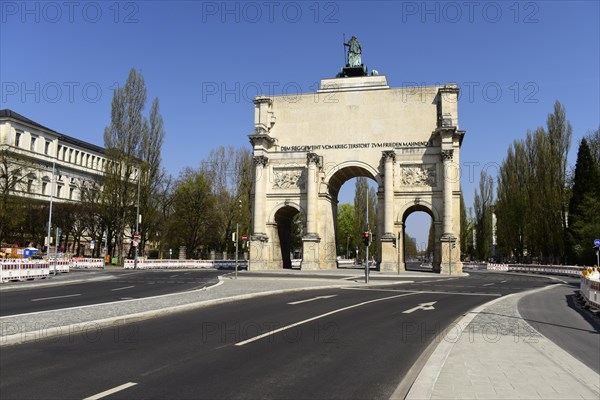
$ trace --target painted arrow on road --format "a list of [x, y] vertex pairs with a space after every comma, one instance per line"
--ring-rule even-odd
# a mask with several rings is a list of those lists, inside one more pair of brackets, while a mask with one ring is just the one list
[[321, 299], [326, 299], [338, 296], [336, 295], [328, 295], [324, 296], [320, 296], [313, 298], [287, 303], [290, 305], [294, 305], [309, 302]]
[[437, 303], [437, 301], [433, 301], [433, 302], [424, 303], [420, 303], [419, 306], [403, 311], [403, 313], [404, 313], [408, 314], [418, 310], [432, 310], [436, 309], [432, 306]]

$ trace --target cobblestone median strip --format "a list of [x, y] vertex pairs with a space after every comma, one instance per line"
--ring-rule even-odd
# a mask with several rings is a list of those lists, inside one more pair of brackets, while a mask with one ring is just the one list
[[552, 288], [554, 285], [501, 297], [485, 304], [470, 312], [447, 333], [421, 371], [410, 390], [406, 399], [474, 399], [478, 398], [501, 399], [529, 398], [534, 399], [600, 399], [600, 376], [538, 332], [522, 318], [517, 309], [517, 303], [522, 297], [535, 292]]
[[142, 320], [224, 303], [271, 295], [319, 289], [331, 289], [348, 286], [348, 282], [332, 284], [330, 280], [318, 282], [314, 280], [306, 281], [299, 280], [280, 282], [269, 280], [247, 278], [242, 280], [235, 280], [219, 278], [219, 283], [213, 286], [186, 292], [87, 306], [11, 316], [0, 317], [0, 347], [43, 340], [64, 335], [71, 335], [107, 327], [137, 322]]

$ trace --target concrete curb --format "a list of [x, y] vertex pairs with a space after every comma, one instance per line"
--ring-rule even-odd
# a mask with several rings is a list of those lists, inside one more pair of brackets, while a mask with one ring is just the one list
[[[208, 300], [153, 310], [119, 316], [54, 327], [42, 330], [23, 332], [0, 337], [0, 348], [8, 346], [44, 340], [64, 335], [70, 335], [74, 332], [81, 332], [90, 329], [95, 329], [111, 327], [144, 320], [202, 308], [210, 306], [261, 297], [289, 293], [323, 289], [336, 289], [341, 287], [351, 285], [329, 285], [327, 286], [315, 286], [300, 288], [274, 290], [233, 296]], [[219, 278], [219, 283], [208, 288], [198, 289], [199, 291], [206, 290], [220, 285], [225, 282]], [[163, 295], [169, 296], [174, 294]]]
[[[449, 331], [443, 339], [437, 346], [418, 375], [417, 378], [411, 387], [406, 397], [407, 400], [416, 400], [431, 399], [436, 382], [457, 339], [454, 331]], [[527, 295], [552, 288], [556, 285], [550, 285], [543, 287], [521, 292], [514, 293], [504, 296], [498, 298], [483, 304], [466, 313], [455, 325], [464, 333], [468, 326], [477, 315], [489, 307], [496, 303], [518, 295]]]

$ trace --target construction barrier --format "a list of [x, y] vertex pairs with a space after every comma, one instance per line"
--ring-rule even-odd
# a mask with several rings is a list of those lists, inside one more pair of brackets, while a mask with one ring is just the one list
[[487, 270], [503, 271], [507, 272], [509, 269], [509, 268], [508, 264], [491, 264], [493, 263], [487, 264]]
[[78, 269], [100, 268], [104, 268], [105, 263], [103, 258], [73, 258], [71, 261], [71, 268]]
[[4, 260], [0, 262], [1, 267], [0, 274], [0, 282], [16, 281], [21, 280], [26, 280], [49, 277], [49, 264], [47, 261], [39, 260]]
[[[184, 269], [188, 268], [190, 269], [213, 268], [231, 268], [235, 267], [235, 260], [178, 260], [160, 259], [154, 260], [145, 259], [137, 261], [137, 269]], [[135, 264], [135, 260], [125, 260], [124, 265], [124, 269], [133, 269]], [[240, 260], [238, 263], [238, 267], [247, 267], [247, 261]]]
[[600, 270], [593, 268], [589, 268], [581, 274], [580, 283], [580, 293], [589, 307], [596, 308], [594, 309], [600, 310]]

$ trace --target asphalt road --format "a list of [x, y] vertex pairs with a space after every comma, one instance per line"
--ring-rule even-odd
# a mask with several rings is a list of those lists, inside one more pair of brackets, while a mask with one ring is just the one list
[[525, 320], [543, 335], [554, 342], [590, 368], [600, 374], [600, 321], [594, 318], [589, 311], [580, 309], [575, 300], [575, 291], [579, 289], [579, 280], [572, 278], [563, 278], [568, 284], [555, 286], [554, 288], [523, 297], [518, 305], [519, 312]]
[[437, 277], [425, 282], [365, 288], [319, 290], [266, 297], [220, 305], [93, 332], [80, 332], [57, 339], [3, 348], [0, 354], [0, 397], [4, 399], [41, 398], [84, 398], [115, 389], [110, 399], [263, 398], [389, 398], [423, 351], [451, 323], [470, 309], [504, 294], [550, 284], [548, 279], [511, 275], [474, 273], [471, 277], [445, 279]]
[[230, 271], [206, 270], [188, 270], [170, 271], [158, 270], [130, 271], [116, 272], [115, 279], [66, 284], [58, 284], [44, 287], [6, 291], [0, 291], [0, 317], [6, 316], [65, 308], [147, 297], [197, 289], [218, 282], [217, 276]]

